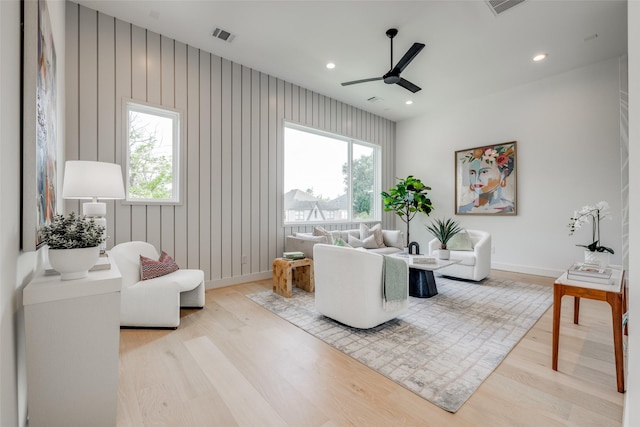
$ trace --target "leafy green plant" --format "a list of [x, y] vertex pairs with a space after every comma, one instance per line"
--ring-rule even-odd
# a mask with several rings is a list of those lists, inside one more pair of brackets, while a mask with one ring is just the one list
[[447, 249], [447, 244], [450, 239], [456, 234], [462, 230], [462, 228], [458, 222], [450, 218], [445, 220], [443, 219], [437, 219], [429, 225], [426, 225], [427, 230], [436, 238], [440, 241], [441, 245], [441, 249]]
[[411, 174], [405, 179], [399, 179], [399, 182], [387, 192], [382, 192], [384, 208], [384, 212], [394, 211], [406, 225], [406, 246], [410, 243], [409, 228], [410, 222], [417, 213], [423, 213], [427, 215], [432, 211], [433, 207], [431, 200], [427, 196], [427, 191], [431, 190], [431, 187], [425, 186], [420, 179], [414, 178]]
[[51, 223], [40, 228], [44, 243], [48, 244], [50, 249], [69, 249], [95, 247], [98, 246], [105, 241], [103, 235], [105, 228], [97, 223], [92, 219], [76, 215], [74, 211], [66, 216], [61, 214], [56, 214]]

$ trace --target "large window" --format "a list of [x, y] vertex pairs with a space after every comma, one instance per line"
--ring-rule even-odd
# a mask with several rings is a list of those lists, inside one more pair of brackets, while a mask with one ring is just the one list
[[380, 150], [377, 146], [340, 136], [292, 124], [286, 122], [284, 134], [284, 223], [318, 222], [340, 222], [380, 220], [381, 205], [380, 188]]
[[180, 116], [179, 112], [169, 109], [157, 107], [131, 101], [125, 101], [125, 116], [126, 128], [125, 141], [126, 163], [126, 198], [127, 202], [155, 203], [170, 204], [179, 202], [179, 172]]

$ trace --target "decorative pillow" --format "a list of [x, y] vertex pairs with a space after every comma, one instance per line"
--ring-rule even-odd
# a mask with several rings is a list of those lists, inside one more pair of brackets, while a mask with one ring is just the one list
[[374, 236], [378, 248], [386, 247], [383, 237], [382, 232], [381, 224], [377, 224], [373, 227], [369, 227], [365, 224], [360, 223], [360, 239], [363, 240], [372, 235]]
[[314, 241], [312, 242], [327, 244], [328, 242], [326, 236], [314, 236], [310, 234], [306, 233], [296, 233], [295, 232], [294, 237], [304, 240]]
[[325, 236], [327, 239], [328, 244], [332, 245], [333, 243], [334, 245], [334, 240], [332, 234], [321, 226], [315, 226], [313, 230], [313, 235], [316, 236]]
[[377, 244], [375, 240], [375, 236], [372, 235], [364, 239], [359, 239], [351, 235], [350, 234], [348, 244], [355, 248], [376, 249], [378, 248]]
[[334, 241], [334, 245], [337, 246], [347, 247], [351, 248], [352, 246], [350, 245], [341, 238], [340, 237], [336, 237]]
[[141, 275], [141, 280], [148, 280], [168, 274], [178, 270], [179, 268], [174, 259], [163, 251], [158, 261], [140, 255]]
[[404, 249], [404, 244], [403, 235], [400, 230], [383, 230], [382, 233], [385, 245], [388, 247], [395, 247], [400, 249]]
[[451, 238], [447, 244], [447, 249], [451, 250], [464, 251], [472, 251], [474, 250], [472, 242], [469, 235], [466, 230], [462, 230]]

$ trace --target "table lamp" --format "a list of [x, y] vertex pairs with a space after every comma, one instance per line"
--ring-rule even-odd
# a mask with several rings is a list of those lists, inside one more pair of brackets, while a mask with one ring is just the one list
[[101, 244], [100, 250], [103, 254], [106, 248], [106, 216], [107, 212], [106, 203], [97, 200], [108, 200], [125, 199], [125, 194], [121, 166], [117, 164], [92, 161], [66, 161], [65, 166], [62, 195], [63, 199], [90, 199], [91, 201], [83, 204], [83, 215], [93, 218], [95, 222], [105, 228], [104, 236], [105, 242]]

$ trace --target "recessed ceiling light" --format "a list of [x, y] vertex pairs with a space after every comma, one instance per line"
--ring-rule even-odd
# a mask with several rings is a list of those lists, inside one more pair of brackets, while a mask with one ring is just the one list
[[409, 105], [413, 104], [413, 101], [412, 100], [408, 100], [404, 103], [407, 105]]
[[336, 66], [336, 64], [332, 62], [330, 62], [326, 64], [326, 68], [330, 69], [334, 69]]
[[541, 54], [538, 54], [533, 57], [533, 61], [535, 62], [539, 62], [547, 58], [548, 54], [544, 53], [539, 53]]

